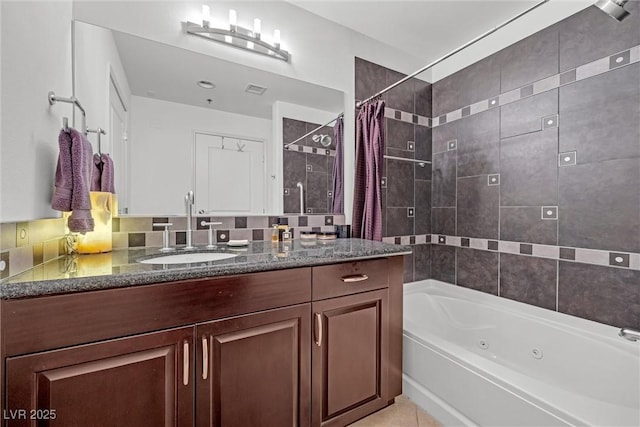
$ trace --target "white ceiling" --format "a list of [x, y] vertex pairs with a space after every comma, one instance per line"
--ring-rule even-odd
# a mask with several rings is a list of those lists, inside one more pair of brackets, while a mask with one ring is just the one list
[[[208, 108], [272, 120], [272, 106], [277, 100], [336, 113], [343, 111], [344, 97], [342, 92], [307, 82], [264, 71], [179, 48], [113, 30], [114, 39], [133, 95]], [[248, 84], [254, 84], [268, 88], [263, 95], [256, 95], [244, 92]], [[210, 81], [217, 86], [213, 89], [204, 89], [195, 84], [201, 80]], [[213, 101], [208, 103], [207, 98]]]

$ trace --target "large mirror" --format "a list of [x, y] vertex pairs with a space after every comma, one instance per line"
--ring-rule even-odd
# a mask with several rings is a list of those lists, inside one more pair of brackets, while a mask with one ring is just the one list
[[[284, 150], [284, 146], [335, 117], [344, 110], [344, 92], [328, 88], [90, 24], [74, 21], [74, 92], [89, 112], [88, 125], [91, 130], [104, 129], [106, 134], [89, 133], [95, 150], [112, 156], [115, 167], [115, 185], [119, 203], [119, 214], [148, 215], [184, 214], [184, 194], [190, 190], [196, 191], [196, 212], [214, 215], [246, 215], [330, 212], [335, 142], [333, 123]], [[298, 181], [302, 185], [304, 197], [300, 206]]]

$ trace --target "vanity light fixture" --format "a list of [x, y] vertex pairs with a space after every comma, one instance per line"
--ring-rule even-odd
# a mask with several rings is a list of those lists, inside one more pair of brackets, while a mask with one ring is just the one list
[[261, 19], [255, 18], [253, 22], [253, 29], [247, 29], [237, 24], [237, 11], [229, 9], [228, 29], [212, 26], [211, 19], [211, 12], [209, 6], [203, 4], [202, 11], [202, 25], [190, 22], [186, 22], [186, 33], [212, 41], [222, 43], [253, 52], [280, 59], [289, 62], [290, 54], [285, 50], [281, 49], [281, 39], [280, 30], [274, 30], [273, 39], [272, 44], [262, 39]]

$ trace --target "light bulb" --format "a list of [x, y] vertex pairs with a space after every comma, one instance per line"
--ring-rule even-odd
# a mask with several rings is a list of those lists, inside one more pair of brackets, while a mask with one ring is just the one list
[[237, 25], [237, 14], [235, 10], [231, 9], [230, 11], [229, 9], [229, 27], [230, 31], [236, 31]]
[[261, 31], [261, 21], [259, 18], [255, 18], [254, 21], [254, 37], [257, 37], [255, 38], [260, 39]]
[[274, 44], [278, 49], [280, 48], [281, 38], [280, 31], [279, 29], [275, 29], [274, 32]]
[[208, 28], [210, 23], [210, 7], [207, 5], [203, 5], [202, 8], [202, 26], [206, 28]]

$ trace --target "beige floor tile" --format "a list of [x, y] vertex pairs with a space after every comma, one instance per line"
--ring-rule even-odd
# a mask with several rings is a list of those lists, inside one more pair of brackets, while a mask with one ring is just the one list
[[443, 427], [440, 424], [406, 397], [401, 395], [396, 398], [394, 404], [364, 418], [349, 426], [350, 427]]

